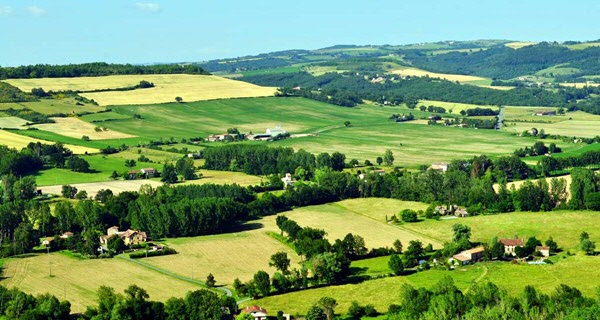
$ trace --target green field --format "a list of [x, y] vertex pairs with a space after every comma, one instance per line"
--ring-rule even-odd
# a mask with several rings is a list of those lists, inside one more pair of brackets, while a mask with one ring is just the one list
[[90, 114], [81, 116], [80, 119], [81, 119], [88, 122], [99, 122], [115, 120], [129, 119], [132, 117], [125, 115], [121, 114], [111, 111], [107, 112], [106, 112]]
[[[66, 169], [53, 168], [39, 171], [34, 175], [36, 179], [37, 185], [41, 186], [52, 185], [81, 183], [107, 181], [111, 180], [110, 176], [113, 171], [117, 171], [119, 174], [130, 169], [125, 166], [125, 158], [119, 157], [117, 153], [109, 156], [98, 155], [80, 156], [90, 164], [90, 169], [95, 171], [92, 173], [84, 173], [76, 172]], [[161, 172], [163, 164], [153, 163], [149, 163], [136, 161], [136, 166], [130, 170], [138, 170], [142, 168], [154, 167]]]
[[[457, 287], [465, 292], [475, 283], [486, 282], [493, 282], [513, 296], [521, 295], [525, 286], [530, 285], [545, 293], [552, 293], [558, 285], [563, 284], [577, 287], [585, 295], [593, 297], [600, 282], [600, 270], [597, 266], [597, 257], [578, 255], [567, 257], [564, 254], [551, 258], [557, 262], [551, 265], [534, 265], [520, 264], [516, 265], [505, 262], [485, 262], [463, 267], [452, 271], [434, 270], [419, 272], [407, 276], [391, 277], [367, 281], [357, 284], [350, 284], [312, 289], [264, 298], [257, 301], [245, 302], [241, 305], [257, 304], [269, 310], [283, 310], [292, 314], [305, 314], [309, 307], [324, 296], [333, 297], [339, 304], [336, 310], [338, 314], [345, 314], [352, 301], [357, 301], [363, 305], [372, 303], [379, 312], [386, 312], [390, 304], [399, 302], [398, 292], [401, 286], [406, 283], [418, 288], [423, 287], [430, 288], [445, 276], [451, 276]], [[361, 261], [353, 262], [352, 266], [365, 266], [371, 270], [372, 275], [377, 275], [378, 271], [385, 273], [386, 257], [371, 259], [376, 261]], [[586, 276], [582, 276], [583, 271]]]
[[539, 130], [543, 129], [548, 134], [554, 134], [568, 136], [592, 138], [600, 134], [600, 116], [586, 113], [581, 111], [569, 112], [564, 115], [546, 116], [533, 116], [532, 113], [537, 110], [555, 110], [552, 108], [524, 108], [524, 110], [514, 106], [514, 108], [507, 108], [504, 130], [512, 132], [522, 132], [535, 127]]
[[105, 140], [97, 140], [85, 141], [79, 138], [75, 138], [62, 135], [52, 132], [41, 130], [20, 130], [14, 132], [20, 135], [24, 136], [49, 141], [46, 143], [51, 144], [55, 142], [60, 142], [64, 144], [68, 144], [91, 148], [102, 149], [110, 146], [115, 147], [123, 145], [136, 145], [140, 143], [145, 143], [149, 142], [149, 139], [135, 138], [129, 138]]
[[[133, 143], [153, 139], [205, 137], [211, 134], [221, 133], [234, 126], [244, 132], [262, 132], [279, 124], [291, 134], [318, 134], [318, 136], [307, 136], [276, 142], [271, 145], [291, 146], [297, 149], [303, 148], [312, 153], [329, 152], [334, 149], [346, 154], [348, 159], [357, 158], [362, 162], [366, 159], [373, 161], [388, 148], [395, 153], [397, 165], [413, 167], [438, 161], [469, 157], [485, 153], [491, 156], [509, 154], [516, 149], [533, 144], [533, 138], [519, 138], [505, 132], [422, 125], [417, 121], [410, 123], [395, 123], [387, 119], [393, 114], [412, 112], [418, 117], [429, 114], [403, 107], [385, 107], [367, 104], [354, 108], [345, 108], [302, 98], [255, 98], [208, 101], [192, 103], [113, 107], [113, 112], [129, 117], [139, 113], [143, 119], [126, 119], [105, 122], [101, 124], [114, 131], [138, 136], [139, 138], [123, 139], [123, 143]], [[352, 127], [343, 127], [344, 121], [351, 121]]]
[[462, 219], [442, 220], [438, 221], [432, 220], [411, 224], [402, 224], [401, 228], [411, 231], [420, 233], [443, 242], [450, 241], [452, 237], [451, 228], [456, 222], [470, 226], [472, 230], [472, 240], [476, 241], [487, 242], [493, 237], [507, 238], [535, 236], [544, 242], [551, 235], [560, 247], [569, 250], [577, 249], [581, 232], [586, 230], [590, 235], [592, 240], [600, 242], [600, 232], [595, 232], [595, 226], [600, 225], [600, 212], [586, 211], [555, 211], [553, 212], [521, 212], [482, 216], [478, 216]]

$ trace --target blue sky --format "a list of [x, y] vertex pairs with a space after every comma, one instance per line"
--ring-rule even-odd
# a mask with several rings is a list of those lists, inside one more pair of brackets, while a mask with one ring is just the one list
[[310, 0], [295, 1], [253, 0], [161, 0], [0, 0], [0, 66], [43, 63], [56, 64], [101, 61], [120, 63], [141, 63], [198, 61], [290, 49], [313, 49], [339, 44], [404, 44], [445, 40], [502, 39], [538, 41], [592, 40], [600, 38], [598, 19], [600, 12], [600, 1], [590, 0], [506, 0], [500, 1], [478, 0], [373, 0], [366, 1]]

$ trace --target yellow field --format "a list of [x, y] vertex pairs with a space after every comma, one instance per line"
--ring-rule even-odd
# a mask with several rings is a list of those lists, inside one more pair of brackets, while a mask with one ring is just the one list
[[29, 122], [25, 120], [17, 117], [8, 116], [10, 117], [0, 117], [0, 128], [21, 129], [26, 129], [26, 127], [23, 127]]
[[464, 82], [482, 80], [488, 80], [481, 77], [464, 75], [448, 74], [436, 73], [414, 68], [408, 67], [403, 67], [397, 70], [393, 70], [392, 73], [397, 74], [403, 76], [414, 76], [423, 77], [428, 76], [432, 78], [438, 78], [445, 79], [451, 81], [455, 81]]
[[[30, 294], [50, 293], [61, 299], [68, 299], [72, 305], [72, 312], [84, 312], [87, 305], [97, 305], [96, 290], [103, 285], [110, 286], [120, 293], [130, 285], [135, 284], [147, 290], [152, 300], [164, 301], [173, 296], [180, 297], [184, 296], [186, 292], [199, 289], [199, 286], [145, 268], [134, 263], [120, 258], [106, 259], [80, 260], [66, 256], [60, 253], [52, 253], [49, 257], [45, 255], [38, 255], [33, 257], [8, 259], [4, 266], [4, 279], [0, 283], [7, 287], [16, 287]], [[48, 276], [51, 267], [52, 277]]]
[[137, 84], [142, 80], [153, 82], [156, 87], [129, 91], [122, 91], [87, 93], [80, 94], [86, 98], [93, 99], [102, 105], [152, 104], [157, 103], [174, 102], [176, 96], [182, 97], [184, 101], [192, 101], [233, 98], [272, 96], [275, 92], [275, 88], [257, 86], [248, 83], [215, 76], [191, 75], [126, 75], [95, 77], [67, 78], [19, 79], [5, 80], [24, 91], [29, 91], [33, 88], [41, 87], [47, 90], [77, 90], [82, 91], [125, 87]]
[[[31, 142], [39, 142], [45, 144], [53, 144], [53, 142], [46, 141], [28, 137], [13, 133], [4, 130], [0, 130], [0, 144], [5, 145], [11, 148], [15, 148], [20, 149], [25, 147]], [[65, 144], [65, 148], [66, 147], [76, 154], [94, 153], [98, 153], [100, 151], [98, 149], [79, 146]]]
[[[295, 221], [301, 226], [308, 226], [323, 229], [327, 232], [327, 238], [332, 242], [336, 239], [342, 239], [348, 233], [358, 234], [364, 238], [367, 248], [391, 247], [395, 240], [399, 239], [406, 244], [411, 240], [419, 240], [425, 244], [431, 243], [435, 247], [441, 247], [441, 242], [425, 236], [405, 230], [385, 222], [385, 216], [391, 217], [392, 214], [407, 208], [425, 208], [412, 202], [406, 203], [402, 201], [390, 199], [356, 199], [354, 200], [347, 200], [336, 203], [298, 208], [281, 214]], [[265, 221], [274, 221], [276, 217], [266, 217]]]
[[538, 44], [535, 42], [509, 42], [511, 43], [507, 43], [504, 45], [513, 49], [519, 49], [523, 47]]
[[182, 184], [205, 184], [209, 183], [218, 184], [232, 184], [234, 183], [242, 186], [259, 185], [262, 179], [260, 177], [246, 174], [241, 172], [232, 172], [226, 171], [208, 170], [203, 169], [198, 172], [202, 174], [202, 178], [197, 180], [184, 181]]
[[189, 238], [168, 239], [167, 243], [180, 254], [174, 255], [144, 259], [144, 261], [154, 266], [188, 277], [204, 281], [210, 272], [214, 275], [218, 285], [231, 285], [235, 278], [245, 281], [250, 280], [257, 271], [262, 270], [272, 274], [277, 270], [268, 265], [271, 255], [281, 251], [286, 252], [292, 261], [292, 266], [295, 267], [299, 259], [291, 248], [267, 235], [266, 231], [272, 231], [277, 232], [275, 224], [263, 224], [263, 220], [247, 223], [247, 228], [257, 228], [257, 229], [233, 233]]
[[89, 123], [74, 117], [68, 117], [62, 118], [51, 118], [56, 122], [37, 125], [33, 126], [39, 129], [74, 138], [80, 138], [84, 135], [88, 136], [91, 140], [101, 140], [112, 139], [131, 138], [136, 136], [127, 134], [109, 130], [96, 131], [95, 128], [98, 126], [102, 127], [101, 123], [96, 125], [91, 123]]

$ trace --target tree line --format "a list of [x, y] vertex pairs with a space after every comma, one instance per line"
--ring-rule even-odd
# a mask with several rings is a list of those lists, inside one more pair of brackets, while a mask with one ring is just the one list
[[88, 162], [84, 159], [73, 155], [72, 151], [67, 148], [61, 143], [56, 143], [52, 145], [44, 144], [37, 142], [31, 142], [26, 147], [19, 151], [0, 145], [0, 175], [4, 175], [11, 174], [17, 176], [22, 176], [40, 170], [45, 166], [60, 168], [67, 168], [76, 172], [90, 172], [90, 167]]
[[110, 64], [102, 62], [62, 65], [53, 65], [43, 64], [13, 67], [0, 67], [0, 79], [35, 78], [48, 78], [104, 76], [113, 75], [132, 75], [155, 74], [198, 74], [203, 75], [210, 74], [201, 67], [189, 64], [185, 65], [175, 64], [143, 65], [119, 64]]

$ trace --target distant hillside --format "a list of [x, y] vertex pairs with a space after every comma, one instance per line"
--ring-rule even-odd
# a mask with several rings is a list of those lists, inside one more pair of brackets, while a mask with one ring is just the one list
[[415, 66], [436, 72], [474, 75], [492, 78], [507, 79], [528, 75], [547, 68], [560, 65], [560, 68], [574, 68], [578, 70], [572, 74], [556, 77], [562, 80], [574, 79], [589, 75], [600, 75], [600, 47], [589, 47], [582, 50], [572, 50], [562, 45], [543, 42], [535, 45], [527, 46], [515, 50], [504, 46], [496, 46], [483, 51], [477, 51], [472, 53], [460, 52], [452, 52], [436, 55], [428, 55], [418, 51], [407, 53], [405, 59], [411, 61]]
[[120, 75], [159, 74], [198, 74], [205, 75], [210, 74], [200, 67], [192, 65], [167, 64], [146, 66], [126, 64], [111, 64], [99, 62], [94, 63], [59, 65], [47, 65], [43, 64], [14, 67], [0, 67], [0, 79], [48, 78], [61, 78], [84, 77], [97, 76]]

